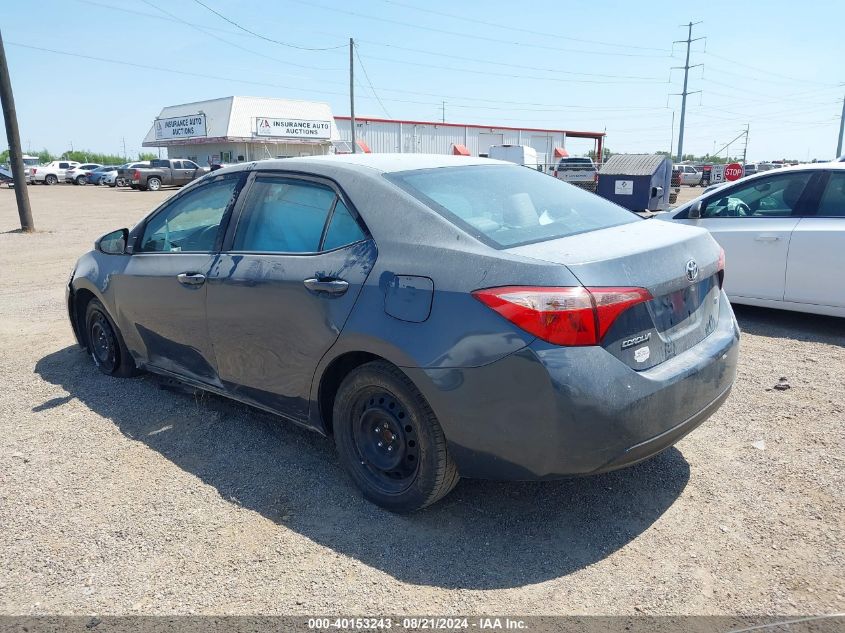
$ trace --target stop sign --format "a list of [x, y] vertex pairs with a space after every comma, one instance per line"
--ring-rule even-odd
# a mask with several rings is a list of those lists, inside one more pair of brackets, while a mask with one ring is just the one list
[[737, 180], [742, 177], [743, 173], [743, 167], [738, 163], [732, 163], [727, 165], [725, 169], [725, 179], [728, 181], [733, 181]]

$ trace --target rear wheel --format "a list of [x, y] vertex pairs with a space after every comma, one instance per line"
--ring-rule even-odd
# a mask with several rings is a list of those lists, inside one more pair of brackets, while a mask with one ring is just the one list
[[160, 179], [156, 177], [150, 177], [147, 182], [146, 190], [147, 188], [151, 191], [157, 191], [161, 188], [161, 184], [162, 184]]
[[400, 370], [384, 361], [375, 361], [357, 368], [345, 378], [336, 395], [333, 413], [335, 441], [343, 465], [368, 500], [389, 510], [397, 512], [410, 512], [434, 503], [452, 490], [459, 480], [458, 471], [447, 450], [445, 437], [437, 418], [420, 392]]
[[57, 176], [53, 174], [47, 174], [44, 181], [46, 185], [53, 185], [57, 184], [58, 180]]
[[104, 374], [122, 377], [127, 377], [136, 373], [136, 367], [117, 330], [108, 316], [102, 303], [96, 299], [91, 299], [86, 308], [85, 316], [87, 348], [95, 364]]

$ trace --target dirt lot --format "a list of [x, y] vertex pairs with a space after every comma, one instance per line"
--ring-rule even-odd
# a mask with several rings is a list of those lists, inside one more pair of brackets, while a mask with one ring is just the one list
[[[845, 611], [845, 395], [845, 321], [773, 311], [737, 309], [744, 335], [738, 381], [729, 402], [699, 430], [659, 457], [628, 470], [581, 480], [524, 484], [463, 481], [443, 503], [411, 516], [393, 516], [363, 501], [340, 470], [330, 442], [257, 411], [213, 397], [196, 397], [162, 390], [150, 376], [127, 380], [105, 378], [74, 344], [63, 306], [63, 288], [75, 259], [102, 233], [132, 223], [169, 194], [68, 186], [29, 188], [39, 233], [18, 234], [13, 191], [0, 192], [0, 613], [308, 613], [723, 614], [806, 614]], [[786, 392], [771, 389], [783, 375], [792, 386]]]

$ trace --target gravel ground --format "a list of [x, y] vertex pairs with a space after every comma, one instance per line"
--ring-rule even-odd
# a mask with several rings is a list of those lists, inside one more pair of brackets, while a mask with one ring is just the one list
[[[845, 320], [744, 308], [736, 310], [744, 332], [738, 380], [730, 400], [705, 425], [661, 456], [625, 471], [580, 480], [517, 484], [464, 481], [442, 503], [412, 516], [394, 516], [364, 502], [339, 468], [331, 442], [268, 415], [218, 398], [162, 390], [150, 376], [120, 381], [101, 375], [74, 344], [63, 306], [63, 288], [74, 261], [102, 233], [132, 223], [169, 194], [68, 186], [29, 187], [38, 234], [18, 234], [13, 191], [0, 190], [0, 551], [0, 613], [401, 614], [405, 613], [628, 614], [806, 614], [845, 611], [844, 497], [845, 415]], [[772, 389], [785, 376], [791, 389]]]

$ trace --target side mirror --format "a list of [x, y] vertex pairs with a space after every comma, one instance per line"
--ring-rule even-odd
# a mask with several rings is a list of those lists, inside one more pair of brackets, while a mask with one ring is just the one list
[[120, 255], [125, 254], [128, 240], [129, 232], [127, 228], [123, 228], [109, 233], [99, 238], [95, 243], [95, 249], [105, 254], [114, 255]]
[[697, 200], [690, 208], [688, 214], [688, 219], [700, 219], [702, 210], [702, 200]]

